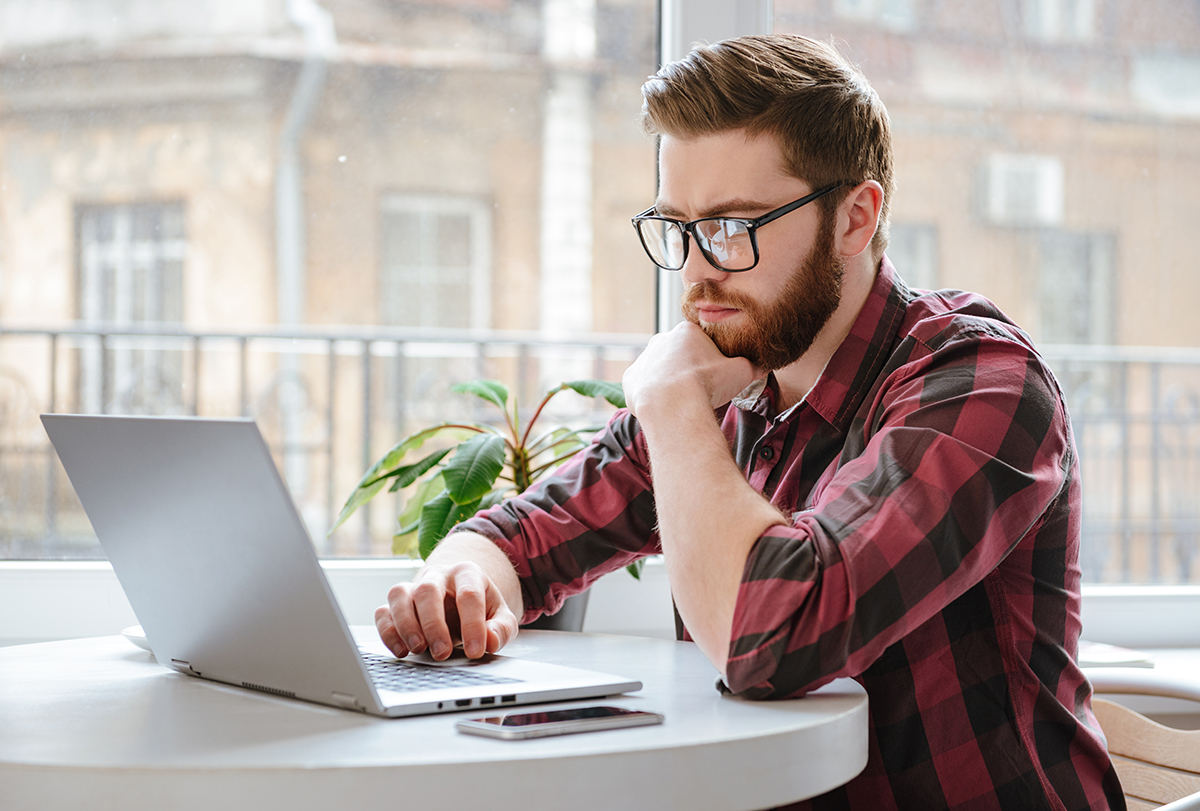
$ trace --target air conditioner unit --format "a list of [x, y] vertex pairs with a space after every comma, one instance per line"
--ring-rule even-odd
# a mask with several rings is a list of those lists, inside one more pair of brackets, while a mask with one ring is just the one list
[[1095, 0], [1023, 0], [1022, 15], [1025, 33], [1034, 40], [1045, 42], [1089, 42], [1096, 38], [1097, 13]]
[[995, 154], [988, 157], [982, 168], [981, 213], [984, 220], [995, 225], [1014, 226], [1053, 226], [1062, 223], [1064, 207], [1064, 171], [1062, 163], [1058, 158], [1034, 155]]

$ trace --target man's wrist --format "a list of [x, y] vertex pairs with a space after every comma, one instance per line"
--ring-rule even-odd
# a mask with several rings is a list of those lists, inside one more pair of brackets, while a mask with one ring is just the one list
[[707, 392], [699, 385], [689, 386], [678, 385], [668, 388], [660, 388], [643, 396], [638, 403], [635, 415], [643, 428], [678, 424], [693, 425], [711, 421], [715, 424], [714, 412]]

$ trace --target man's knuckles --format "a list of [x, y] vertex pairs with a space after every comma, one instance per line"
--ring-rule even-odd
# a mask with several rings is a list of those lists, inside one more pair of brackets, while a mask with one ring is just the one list
[[427, 581], [423, 581], [411, 585], [411, 598], [414, 603], [430, 603], [435, 601], [440, 602], [444, 597], [446, 593], [446, 589], [439, 583]]
[[411, 599], [412, 583], [405, 582], [393, 585], [388, 592], [388, 602], [389, 606], [394, 606], [400, 603], [406, 602]]

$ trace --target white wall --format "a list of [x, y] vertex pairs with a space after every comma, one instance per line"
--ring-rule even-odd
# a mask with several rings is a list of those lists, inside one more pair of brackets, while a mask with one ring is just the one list
[[[138, 622], [108, 562], [0, 562], [0, 645], [115, 634]], [[674, 638], [674, 619], [665, 567], [657, 559], [648, 563], [639, 582], [621, 570], [601, 580], [591, 589], [585, 631]], [[329, 560], [322, 563], [348, 624], [372, 625], [375, 607], [385, 602], [391, 584], [410, 579], [420, 564], [413, 560], [378, 560]]]

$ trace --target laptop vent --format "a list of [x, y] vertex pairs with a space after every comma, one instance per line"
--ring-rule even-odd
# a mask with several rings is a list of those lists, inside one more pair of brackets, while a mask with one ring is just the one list
[[241, 685], [246, 688], [255, 690], [278, 696], [290, 698], [295, 698], [296, 694], [292, 692], [264, 686], [246, 682], [242, 682]]

